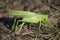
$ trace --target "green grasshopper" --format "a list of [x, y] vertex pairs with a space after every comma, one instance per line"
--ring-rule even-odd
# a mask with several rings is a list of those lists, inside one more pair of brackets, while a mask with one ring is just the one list
[[[23, 22], [20, 29], [18, 31], [19, 33], [25, 23], [26, 22], [32, 23], [32, 24], [40, 22], [40, 24], [39, 28], [40, 28], [42, 23], [50, 21], [49, 20], [48, 15], [43, 14], [41, 13], [37, 13], [33, 12], [25, 11], [14, 10], [10, 10], [9, 12], [10, 14], [16, 16], [20, 16], [24, 18], [22, 20], [18, 20], [16, 24], [16, 30], [18, 29], [17, 24], [18, 26], [18, 22]], [[13, 26], [12, 30], [14, 28], [14, 24]], [[15, 19], [15, 21], [16, 21], [16, 20]], [[16, 33], [17, 33], [18, 32], [16, 32]]]

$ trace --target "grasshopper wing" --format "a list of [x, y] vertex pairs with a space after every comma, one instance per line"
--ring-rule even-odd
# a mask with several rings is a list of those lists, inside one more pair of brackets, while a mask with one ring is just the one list
[[11, 15], [18, 16], [25, 17], [36, 16], [37, 14], [33, 12], [25, 11], [14, 10], [10, 10], [9, 12]]

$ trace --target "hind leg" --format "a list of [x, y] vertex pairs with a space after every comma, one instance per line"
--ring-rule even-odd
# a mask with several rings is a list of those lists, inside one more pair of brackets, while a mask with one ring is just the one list
[[22, 20], [18, 20], [16, 25], [15, 28], [15, 33], [18, 35], [21, 31], [22, 28], [25, 23], [24, 21], [20, 26], [21, 27], [17, 27], [19, 22], [23, 21]]

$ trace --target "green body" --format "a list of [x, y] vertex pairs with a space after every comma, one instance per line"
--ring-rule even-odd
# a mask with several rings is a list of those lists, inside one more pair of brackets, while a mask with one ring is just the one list
[[23, 20], [20, 21], [24, 22], [35, 23], [41, 22], [48, 21], [48, 15], [45, 15], [40, 13], [40, 14], [32, 12], [24, 11], [12, 10], [9, 11], [10, 14], [15, 16], [19, 16], [23, 17]]
[[[19, 34], [20, 33], [23, 26], [25, 24], [25, 22], [29, 22], [29, 23], [37, 23], [40, 22], [40, 25], [39, 25], [39, 30], [41, 32], [40, 27], [41, 27], [42, 23], [48, 22], [49, 21], [48, 15], [45, 15], [41, 13], [38, 14], [38, 13], [34, 13], [34, 12], [28, 12], [28, 11], [18, 11], [18, 10], [11, 10], [9, 12], [11, 15], [14, 15], [14, 16], [20, 16], [20, 17], [23, 17], [23, 19], [22, 20], [18, 20], [17, 23], [16, 23], [16, 19], [14, 20], [14, 23], [12, 27], [12, 30], [10, 30], [15, 32], [15, 34]], [[21, 21], [24, 22], [21, 24], [20, 28], [19, 27], [17, 27], [19, 22], [21, 22]], [[15, 26], [15, 23], [16, 23], [16, 26]], [[14, 26], [15, 26], [15, 27]], [[14, 31], [15, 30], [15, 31]]]

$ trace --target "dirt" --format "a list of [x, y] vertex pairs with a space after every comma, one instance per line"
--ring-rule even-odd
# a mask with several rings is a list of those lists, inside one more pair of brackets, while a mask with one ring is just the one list
[[[0, 40], [60, 40], [60, 37], [59, 39], [60, 35], [60, 0], [0, 0]], [[41, 11], [41, 13], [49, 15], [49, 19], [50, 19], [52, 25], [54, 25], [54, 27], [51, 27], [51, 25], [48, 25], [48, 27], [46, 27], [42, 25], [42, 27], [40, 29], [42, 30], [40, 31], [37, 29], [39, 25], [39, 23], [35, 24], [27, 23], [26, 22], [22, 29], [20, 33], [18, 34], [20, 35], [13, 35], [14, 31], [13, 33], [10, 32], [11, 28], [14, 23], [14, 18], [16, 17], [9, 14], [9, 10], [13, 10], [11, 9], [16, 10], [28, 11], [40, 13]], [[20, 20], [18, 19], [23, 20], [21, 19], [23, 18], [19, 17], [15, 19]], [[20, 22], [18, 26], [19, 28], [19, 25], [23, 22]], [[46, 24], [47, 26], [47, 23]]]

